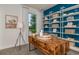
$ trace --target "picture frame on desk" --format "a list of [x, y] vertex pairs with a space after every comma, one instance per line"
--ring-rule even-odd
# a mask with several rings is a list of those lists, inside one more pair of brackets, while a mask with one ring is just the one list
[[18, 17], [13, 15], [5, 15], [5, 28], [9, 29], [8, 28], [10, 29], [15, 28], [17, 28]]

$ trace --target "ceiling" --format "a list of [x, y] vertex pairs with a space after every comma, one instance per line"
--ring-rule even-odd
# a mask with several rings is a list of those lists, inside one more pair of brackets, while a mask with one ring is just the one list
[[27, 6], [40, 10], [45, 10], [49, 8], [54, 6], [54, 4], [26, 4]]

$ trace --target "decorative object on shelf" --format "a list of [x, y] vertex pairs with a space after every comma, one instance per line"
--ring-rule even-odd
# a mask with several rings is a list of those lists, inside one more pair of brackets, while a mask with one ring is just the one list
[[75, 30], [73, 29], [66, 29], [65, 32], [65, 34], [75, 34]]
[[58, 22], [57, 19], [54, 19], [53, 22], [54, 23]]
[[67, 16], [68, 15], [64, 13], [63, 16]]
[[57, 29], [53, 29], [53, 32], [57, 32]]
[[47, 16], [46, 18], [45, 16], [45, 20], [48, 20]]
[[72, 27], [73, 23], [72, 22], [68, 22], [66, 26], [64, 27]]
[[48, 21], [45, 21], [44, 24], [48, 24]]
[[18, 17], [16, 16], [10, 15], [6, 15], [5, 18], [5, 27], [8, 28], [16, 28], [17, 26]]
[[68, 18], [67, 16], [67, 21], [71, 21], [74, 20], [74, 16], [69, 16]]
[[53, 13], [52, 18], [56, 18], [60, 15], [57, 13], [55, 14], [54, 15]]
[[72, 26], [73, 24], [74, 23], [70, 22], [66, 25], [68, 25]]
[[58, 24], [54, 24], [53, 23], [52, 28], [59, 28], [59, 25]]
[[48, 28], [48, 25], [45, 25], [45, 28]]
[[64, 26], [70, 28], [71, 27], [72, 28], [77, 26], [75, 24], [74, 26], [72, 22], [68, 22], [66, 26]]

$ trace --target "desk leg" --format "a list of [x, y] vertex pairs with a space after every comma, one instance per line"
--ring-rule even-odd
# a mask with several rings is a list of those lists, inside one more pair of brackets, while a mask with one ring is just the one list
[[30, 46], [30, 42], [29, 45], [29, 51], [31, 51]]
[[67, 53], [64, 54], [67, 55]]
[[35, 47], [31, 49], [31, 44], [29, 42], [29, 51], [35, 50], [36, 48]]

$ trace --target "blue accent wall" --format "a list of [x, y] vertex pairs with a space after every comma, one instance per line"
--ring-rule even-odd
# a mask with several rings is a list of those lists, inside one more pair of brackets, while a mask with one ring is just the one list
[[48, 9], [43, 12], [44, 15], [46, 15], [50, 14], [51, 11], [52, 13], [60, 10], [61, 8], [62, 7], [67, 8], [75, 5], [77, 4], [59, 4], [55, 5], [55, 6]]

